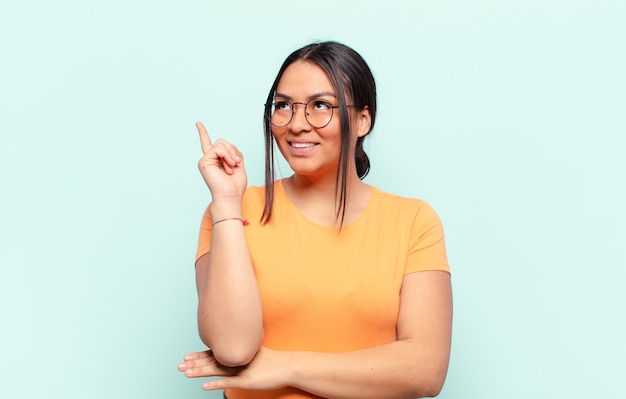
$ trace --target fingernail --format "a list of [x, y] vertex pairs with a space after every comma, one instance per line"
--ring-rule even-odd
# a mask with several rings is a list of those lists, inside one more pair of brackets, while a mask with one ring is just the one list
[[192, 360], [192, 356], [190, 355], [185, 355], [184, 358], [184, 360]]
[[185, 374], [187, 375], [191, 375], [194, 374], [192, 369], [187, 369], [189, 370], [185, 370]]

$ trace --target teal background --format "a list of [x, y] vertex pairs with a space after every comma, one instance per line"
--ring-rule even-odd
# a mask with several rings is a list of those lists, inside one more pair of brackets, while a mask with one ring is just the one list
[[454, 341], [448, 379], [441, 398], [613, 398], [621, 395], [625, 356], [626, 212], [626, 115], [626, 4], [622, 1], [346, 1], [342, 2], [248, 1], [3, 1], [0, 5], [0, 167], [2, 191], [0, 213], [1, 398], [220, 398], [200, 390], [200, 381], [186, 379], [175, 370], [182, 354], [203, 348], [196, 334], [193, 260], [200, 217], [210, 197], [195, 165], [201, 154], [194, 122], [203, 119], [212, 135], [234, 141], [246, 155], [250, 184], [262, 184], [262, 104], [280, 63], [292, 50], [311, 41], [333, 39], [354, 46], [370, 63], [379, 84], [380, 106], [376, 128], [367, 146], [373, 165], [367, 181], [386, 191], [429, 200], [444, 221], [455, 294]]

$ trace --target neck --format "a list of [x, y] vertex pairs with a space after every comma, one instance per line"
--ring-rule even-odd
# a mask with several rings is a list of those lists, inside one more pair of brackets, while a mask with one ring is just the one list
[[[337, 190], [341, 193], [341, 179], [338, 183], [335, 175], [329, 176], [322, 178], [295, 174], [286, 179], [287, 184], [292, 193], [298, 195], [304, 195], [321, 199], [325, 197], [334, 200]], [[349, 171], [348, 173], [346, 185], [348, 193], [356, 189], [363, 184], [354, 171]]]
[[[337, 211], [341, 212], [339, 200], [341, 195], [341, 181], [337, 189], [335, 176], [325, 179], [313, 179], [309, 177], [296, 174], [284, 180], [285, 191], [294, 205], [310, 219], [320, 224], [331, 226], [341, 224], [341, 216], [337, 217]], [[354, 172], [348, 174], [344, 224], [349, 223], [358, 216], [369, 200], [370, 187], [362, 182]]]

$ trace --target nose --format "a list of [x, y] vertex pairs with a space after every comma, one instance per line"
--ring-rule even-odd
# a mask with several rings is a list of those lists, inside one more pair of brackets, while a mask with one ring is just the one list
[[[293, 132], [298, 133], [305, 131], [309, 131], [311, 128], [311, 126], [306, 118], [306, 104], [299, 102], [294, 102], [292, 106], [293, 106], [293, 116], [290, 124], [290, 128]], [[303, 112], [299, 114], [297, 105], [302, 105]]]

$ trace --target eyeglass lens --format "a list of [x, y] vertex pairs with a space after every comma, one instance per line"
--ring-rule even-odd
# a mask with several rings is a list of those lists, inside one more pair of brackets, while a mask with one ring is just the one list
[[296, 105], [300, 104], [305, 106], [305, 118], [310, 125], [316, 128], [320, 128], [326, 126], [330, 121], [332, 119], [334, 106], [325, 101], [319, 100], [312, 100], [306, 103], [297, 102], [291, 103], [284, 101], [277, 101], [272, 104], [271, 115], [271, 124], [277, 127], [283, 127], [289, 124], [293, 118]]

